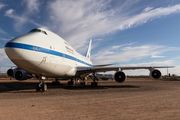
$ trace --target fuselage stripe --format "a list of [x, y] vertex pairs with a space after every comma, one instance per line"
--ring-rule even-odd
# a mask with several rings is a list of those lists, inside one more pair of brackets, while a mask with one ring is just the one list
[[66, 58], [71, 60], [76, 61], [83, 64], [90, 66], [92, 66], [92, 64], [87, 63], [70, 55], [69, 55], [59, 52], [45, 48], [37, 46], [25, 44], [19, 43], [9, 42], [4, 46], [7, 47], [14, 48], [18, 48], [27, 50], [39, 52], [46, 53], [48, 54], [57, 56]]

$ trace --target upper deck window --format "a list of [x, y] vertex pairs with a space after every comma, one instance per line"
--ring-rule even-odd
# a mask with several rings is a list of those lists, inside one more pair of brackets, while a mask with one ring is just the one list
[[47, 35], [48, 34], [44, 31], [39, 29], [33, 29], [29, 32], [39, 32], [43, 33]]

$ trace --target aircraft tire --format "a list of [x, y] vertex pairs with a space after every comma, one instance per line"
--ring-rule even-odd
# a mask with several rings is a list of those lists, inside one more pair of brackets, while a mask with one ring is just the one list
[[43, 93], [45, 91], [47, 91], [47, 86], [48, 85], [44, 84], [41, 86], [42, 88]]
[[55, 85], [60, 85], [60, 82], [58, 81], [53, 81], [52, 84]]
[[98, 86], [98, 83], [96, 82], [91, 82], [91, 86]]
[[84, 85], [83, 86], [87, 85], [87, 82], [81, 82], [80, 85]]
[[84, 82], [81, 82], [80, 85], [84, 85]]
[[36, 87], [36, 91], [40, 91], [40, 88], [38, 84]]
[[74, 85], [75, 84], [74, 81], [68, 81], [68, 85]]
[[84, 82], [84, 85], [87, 85], [87, 82]]

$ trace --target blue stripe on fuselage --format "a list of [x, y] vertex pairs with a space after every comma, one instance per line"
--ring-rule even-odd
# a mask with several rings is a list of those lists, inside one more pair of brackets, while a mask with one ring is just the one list
[[90, 66], [92, 66], [92, 64], [89, 64], [81, 60], [69, 55], [65, 54], [63, 54], [63, 53], [48, 49], [32, 45], [25, 44], [19, 43], [9, 42], [4, 46], [7, 47], [18, 48], [28, 50], [39, 52], [45, 53], [57, 56], [66, 58], [71, 60], [76, 61], [83, 64]]

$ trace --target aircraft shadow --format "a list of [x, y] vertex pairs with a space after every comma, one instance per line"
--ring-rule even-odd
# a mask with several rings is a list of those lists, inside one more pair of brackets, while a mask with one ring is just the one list
[[[36, 82], [2, 82], [4, 83], [0, 83], [0, 93], [7, 92], [12, 92], [10, 91], [16, 92], [31, 93], [36, 92], [36, 86], [39, 84]], [[88, 85], [84, 86], [80, 85], [76, 84], [78, 85], [69, 86], [68, 84], [63, 84], [55, 85], [51, 83], [46, 83], [48, 87], [49, 91], [51, 89], [58, 88], [70, 90], [91, 90], [95, 89], [94, 90], [100, 89], [117, 88], [139, 88], [139, 86], [127, 85], [102, 85], [102, 84], [98, 86], [94, 86]], [[29, 90], [27, 91], [20, 91], [22, 90]]]
[[108, 85], [102, 86], [104, 85], [96, 86], [92, 86], [88, 85], [84, 86], [76, 85], [78, 86], [66, 86], [62, 87], [65, 89], [72, 90], [86, 90], [101, 89], [116, 88], [139, 88], [139, 86], [125, 85], [112, 85], [106, 86]]

